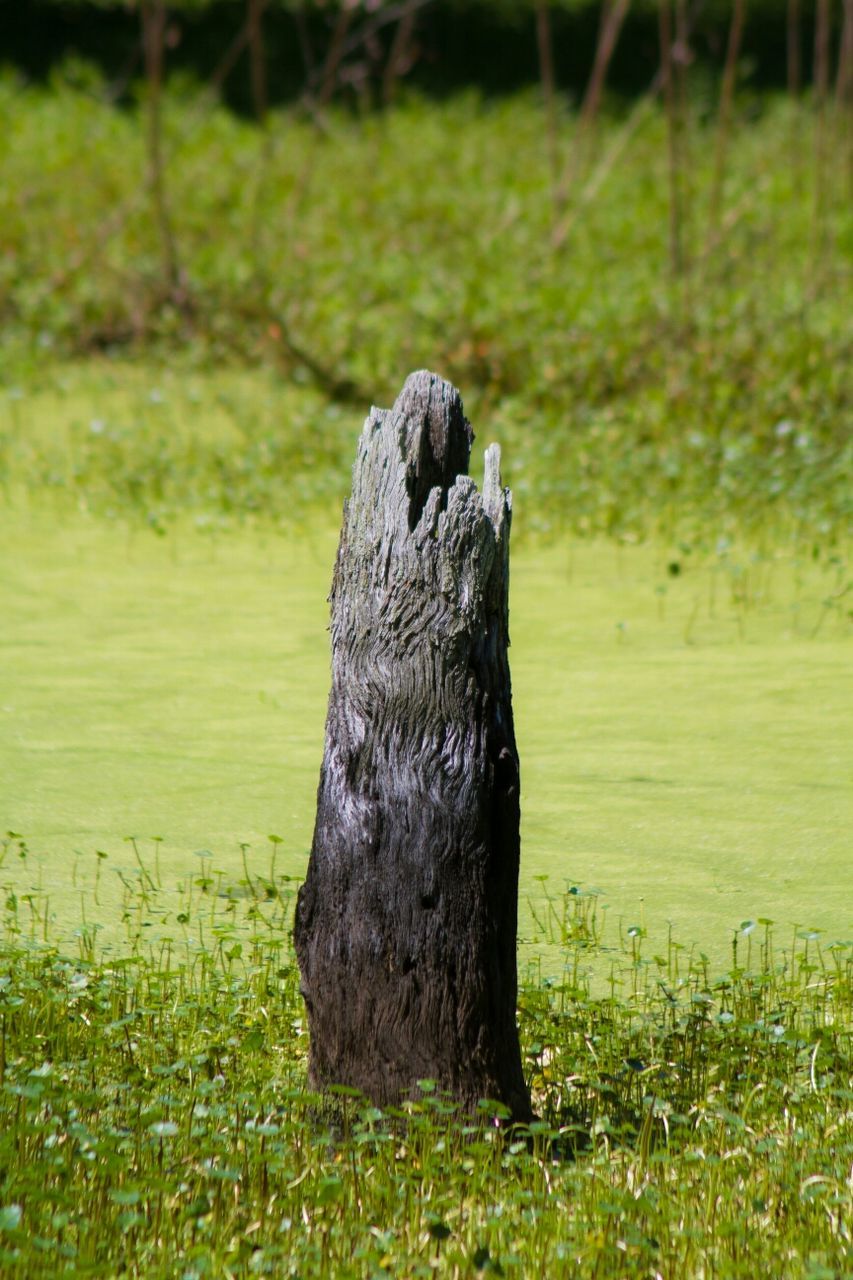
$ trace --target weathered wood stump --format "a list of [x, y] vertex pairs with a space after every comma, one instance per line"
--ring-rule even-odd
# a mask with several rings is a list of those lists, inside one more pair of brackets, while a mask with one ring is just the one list
[[482, 495], [466, 473], [473, 436], [457, 390], [433, 374], [411, 374], [391, 411], [371, 410], [358, 445], [351, 498], [346, 505], [331, 594], [332, 678], [312, 852], [296, 909], [295, 940], [310, 1031], [310, 1081], [317, 1089], [335, 1083], [356, 1087], [380, 1105], [398, 1102], [427, 1077], [472, 1110], [481, 1098], [498, 1099], [518, 1121], [531, 1118], [530, 1100], [521, 1065], [516, 1019], [516, 937], [519, 854], [519, 767], [514, 735], [508, 656], [508, 558], [512, 495], [501, 486], [497, 445], [487, 451]]

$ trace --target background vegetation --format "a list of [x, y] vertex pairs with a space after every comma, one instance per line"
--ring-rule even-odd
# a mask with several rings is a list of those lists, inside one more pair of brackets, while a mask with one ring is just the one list
[[[399, 0], [395, 3], [341, 4], [338, 0], [179, 0], [168, 4], [168, 67], [204, 82], [215, 77], [228, 104], [248, 115], [255, 115], [259, 87], [269, 105], [296, 101], [311, 93], [382, 102], [395, 79], [431, 93], [446, 94], [473, 87], [501, 95], [536, 84], [542, 75], [543, 38], [558, 86], [577, 103], [582, 99], [609, 12], [617, 16], [620, 32], [610, 54], [607, 80], [612, 91], [629, 99], [645, 89], [659, 64], [659, 0], [636, 0], [607, 6], [597, 0]], [[115, 100], [130, 101], [133, 82], [142, 69], [139, 3], [118, 0], [6, 0], [0, 6], [4, 55], [30, 77], [43, 78], [71, 55], [96, 64], [110, 83]], [[817, 0], [751, 0], [744, 5], [739, 60], [753, 88], [796, 91], [813, 79]], [[692, 0], [680, 7], [690, 24], [690, 58], [694, 73], [715, 77], [724, 61], [733, 8], [729, 0]], [[843, 4], [836, 0], [825, 11], [834, 66], [842, 35]]]
[[[509, 445], [510, 475], [531, 526], [640, 537], [655, 529], [701, 542], [766, 527], [833, 547], [850, 514], [845, 479], [850, 460], [851, 32], [850, 5], [687, 4], [685, 0], [556, 8], [450, 6], [447, 15], [481, 22], [482, 38], [521, 25], [538, 35], [540, 86], [518, 97], [483, 98], [477, 88], [439, 103], [410, 95], [408, 79], [427, 64], [430, 5], [286, 9], [260, 4], [165, 6], [151, 3], [63, 8], [58, 26], [50, 4], [24, 10], [60, 35], [74, 18], [78, 48], [116, 58], [108, 16], [133, 56], [108, 71], [75, 55], [57, 63], [49, 41], [37, 69], [18, 23], [18, 66], [0, 82], [4, 187], [0, 202], [0, 356], [9, 394], [49, 382], [58, 361], [90, 354], [264, 368], [342, 408], [390, 400], [411, 367], [432, 366], [461, 385], [474, 415]], [[348, 457], [330, 415], [316, 428], [316, 400], [308, 395], [283, 436], [255, 406], [233, 407], [239, 453], [203, 433], [162, 432], [138, 416], [94, 414], [104, 429], [68, 422], [71, 471], [56, 464], [56, 439], [3, 447], [6, 471], [29, 485], [69, 483], [101, 507], [132, 507], [158, 522], [178, 508], [279, 515], [324, 481], [339, 493]], [[300, 92], [287, 109], [271, 109], [279, 48], [263, 39], [273, 21], [288, 22], [306, 58]], [[786, 53], [787, 97], [758, 96], [755, 61], [746, 50], [769, 23]], [[202, 64], [179, 58], [185, 26], [208, 49], [228, 19], [233, 37], [205, 86], [196, 77]], [[634, 66], [639, 49], [653, 62], [649, 78], [627, 103], [611, 95], [621, 50]], [[592, 57], [592, 70], [563, 87], [558, 55], [577, 41]], [[220, 93], [239, 80], [251, 89], [254, 123], [229, 114]]]
[[[711, 540], [768, 525], [833, 546], [849, 517], [850, 399], [849, 180], [834, 151], [819, 172], [812, 155], [821, 119], [783, 102], [764, 103], [725, 140], [725, 172], [719, 180], [718, 124], [692, 120], [680, 169], [679, 225], [669, 218], [666, 115], [655, 108], [599, 123], [585, 140], [577, 123], [561, 122], [558, 143], [578, 176], [556, 213], [542, 111], [532, 96], [486, 104], [473, 95], [430, 107], [417, 99], [365, 120], [327, 110], [322, 134], [314, 122], [272, 115], [263, 133], [176, 86], [163, 103], [168, 160], [168, 233], [151, 207], [144, 142], [135, 117], [99, 101], [100, 81], [82, 86], [80, 67], [56, 76], [49, 89], [0, 85], [4, 159], [0, 292], [6, 389], [0, 426], [4, 472], [30, 485], [69, 484], [99, 508], [132, 509], [160, 520], [182, 508], [281, 516], [304, 493], [345, 489], [352, 432], [367, 403], [388, 403], [411, 367], [434, 367], [463, 387], [471, 416], [502, 440], [523, 518], [535, 526], [638, 537], [657, 529]], [[227, 433], [174, 430], [168, 410], [156, 410], [157, 361], [197, 371], [209, 365], [263, 368], [306, 394], [288, 398], [289, 430], [252, 398], [219, 403], [212, 414], [231, 423]], [[50, 412], [63, 400], [61, 362], [91, 354], [149, 362], [139, 405], [117, 401], [104, 368], [103, 401], [88, 417], [67, 417], [68, 439], [38, 430], [40, 408], [14, 399], [55, 388]], [[14, 425], [24, 415], [35, 429], [24, 439]]]

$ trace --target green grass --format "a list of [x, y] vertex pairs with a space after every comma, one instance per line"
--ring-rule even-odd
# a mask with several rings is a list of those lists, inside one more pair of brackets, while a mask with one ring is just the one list
[[[539, 1120], [528, 1129], [501, 1129], [499, 1105], [484, 1102], [481, 1117], [465, 1118], [425, 1082], [420, 1097], [385, 1114], [345, 1091], [325, 1101], [305, 1091], [306, 1031], [288, 930], [293, 899], [272, 865], [235, 883], [209, 860], [181, 885], [179, 911], [162, 899], [160, 874], [151, 860], [125, 881], [120, 911], [126, 938], [120, 955], [100, 955], [92, 929], [82, 928], [72, 951], [54, 946], [42, 896], [6, 897], [0, 957], [0, 1265], [4, 1275], [293, 1276], [368, 1277], [490, 1274], [611, 1277], [700, 1276], [833, 1280], [850, 1275], [851, 1228], [853, 949], [849, 943], [824, 950], [811, 934], [782, 947], [769, 927], [745, 928], [728, 972], [716, 980], [672, 941], [661, 957], [644, 954], [642, 937], [607, 938], [592, 898], [576, 893], [559, 898], [562, 975], [552, 982], [522, 981], [519, 1004], [524, 1056]], [[608, 994], [592, 995], [586, 973], [598, 959], [612, 972]]]
[[11, 500], [35, 493], [59, 507], [82, 508], [110, 520], [128, 520], [163, 534], [178, 520], [193, 520], [201, 532], [223, 531], [234, 525], [260, 522], [271, 528], [335, 522], [349, 474], [352, 448], [366, 410], [344, 409], [308, 388], [289, 385], [267, 371], [193, 369], [180, 361], [141, 365], [96, 359], [68, 365], [51, 363], [0, 393], [0, 480]]
[[[850, 264], [853, 227], [843, 164], [830, 164], [817, 185], [815, 116], [808, 107], [750, 100], [738, 114], [729, 147], [719, 244], [708, 240], [716, 136], [711, 103], [698, 91], [692, 106], [685, 174], [687, 275], [675, 281], [669, 270], [666, 126], [654, 109], [629, 136], [618, 118], [603, 121], [573, 193], [574, 231], [559, 253], [551, 248], [552, 211], [545, 120], [535, 96], [485, 103], [471, 96], [433, 105], [412, 99], [382, 116], [329, 115], [325, 131], [291, 113], [274, 114], [266, 138], [185, 86], [173, 86], [166, 103], [167, 176], [182, 281], [177, 300], [164, 295], [156, 224], [146, 191], [142, 125], [138, 113], [107, 107], [74, 67], [47, 90], [0, 81], [0, 133], [5, 180], [0, 197], [0, 372], [27, 396], [14, 410], [22, 420], [60, 413], [64, 394], [55, 359], [96, 352], [147, 361], [135, 387], [123, 369], [90, 416], [66, 424], [68, 453], [46, 443], [18, 459], [21, 480], [84, 488], [93, 501], [162, 521], [189, 504], [218, 514], [263, 511], [278, 519], [290, 509], [290, 462], [317, 458], [299, 474], [308, 487], [345, 477], [350, 454], [316, 394], [299, 401], [292, 383], [348, 394], [357, 420], [369, 402], [388, 403], [413, 367], [432, 367], [460, 385], [473, 420], [506, 443], [509, 474], [526, 528], [632, 537], [678, 531], [690, 541], [774, 530], [829, 542], [845, 537], [849, 522], [851, 297]], [[253, 370], [252, 379], [223, 377], [209, 436], [173, 435], [174, 405], [191, 394], [193, 369], [212, 365]], [[829, 119], [826, 146], [842, 156], [844, 121]], [[574, 121], [561, 120], [560, 151], [567, 164], [574, 148]], [[295, 429], [284, 446], [278, 426], [285, 414]], [[162, 410], [145, 398], [158, 390], [170, 400]], [[171, 380], [149, 366], [152, 356], [171, 368]], [[0, 426], [0, 454], [16, 453]], [[129, 433], [139, 466], [126, 467]]]

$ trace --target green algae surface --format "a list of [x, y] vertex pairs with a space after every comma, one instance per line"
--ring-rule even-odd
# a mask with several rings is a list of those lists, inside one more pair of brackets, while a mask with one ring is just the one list
[[[663, 938], [670, 923], [678, 940], [723, 961], [732, 935], [748, 920], [772, 918], [778, 925], [822, 930], [829, 940], [853, 935], [851, 681], [843, 563], [800, 563], [777, 550], [749, 556], [725, 546], [699, 564], [667, 548], [577, 542], [544, 549], [523, 545], [512, 554], [511, 616], [514, 701], [523, 779], [522, 934], [545, 897], [578, 885], [599, 891], [610, 920]], [[83, 516], [23, 508], [3, 512], [0, 599], [5, 623], [0, 641], [0, 827], [8, 832], [0, 881], [20, 895], [35, 888], [48, 900], [52, 926], [71, 931], [82, 919], [102, 925], [104, 942], [118, 937], [122, 879], [148, 873], [166, 887], [184, 885], [205, 865], [234, 886], [248, 873], [302, 876], [310, 843], [329, 671], [326, 598], [337, 539], [333, 528], [290, 535], [233, 530], [224, 538], [179, 528], [165, 538]]]

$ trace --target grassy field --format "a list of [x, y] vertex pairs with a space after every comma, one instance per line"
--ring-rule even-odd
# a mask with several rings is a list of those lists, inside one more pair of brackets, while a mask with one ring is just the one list
[[[851, 207], [845, 163], [845, 121], [771, 99], [740, 105], [721, 160], [710, 89], [696, 90], [678, 174], [682, 268], [673, 272], [666, 120], [647, 102], [582, 139], [571, 116], [560, 121], [559, 161], [575, 177], [561, 211], [572, 225], [559, 246], [544, 116], [535, 96], [483, 102], [472, 96], [432, 104], [413, 99], [378, 117], [328, 113], [322, 123], [275, 113], [265, 134], [234, 119], [189, 86], [171, 88], [164, 105], [166, 176], [179, 281], [167, 280], [148, 188], [140, 116], [103, 104], [102, 88], [75, 67], [46, 90], [0, 80], [0, 151], [6, 179], [0, 192], [0, 372], [26, 420], [52, 423], [70, 395], [81, 416], [64, 414], [66, 437], [48, 440], [31, 473], [53, 487], [71, 482], [94, 501], [161, 521], [190, 504], [208, 512], [283, 514], [298, 491], [338, 502], [351, 456], [334, 418], [319, 410], [317, 397], [359, 422], [370, 402], [389, 403], [412, 368], [431, 367], [461, 386], [471, 419], [503, 442], [522, 529], [635, 538], [653, 531], [709, 545], [738, 533], [815, 538], [822, 549], [848, 533], [851, 453]], [[112, 394], [96, 379], [56, 371], [57, 357], [104, 354], [144, 361], [134, 382], [122, 370]], [[195, 371], [222, 368], [222, 403], [187, 450]], [[301, 399], [281, 392], [281, 374], [289, 385], [316, 392]], [[251, 381], [224, 373], [228, 366], [252, 370]]]
[[[0, 377], [0, 888], [0, 1276], [453, 1276], [483, 1275], [836, 1280], [853, 1276], [853, 977], [850, 626], [850, 215], [844, 167], [825, 160], [840, 122], [775, 102], [746, 102], [727, 144], [720, 225], [710, 227], [717, 140], [706, 88], [691, 101], [681, 183], [685, 269], [671, 270], [666, 123], [654, 107], [602, 122], [575, 162], [567, 239], [556, 248], [545, 122], [536, 100], [407, 102], [380, 117], [273, 115], [265, 136], [175, 84], [166, 99], [167, 180], [180, 278], [165, 281], [137, 114], [109, 107], [90, 69], [74, 66], [41, 90], [0, 81]], [[539, 1122], [526, 1132], [505, 1129], [494, 1106], [464, 1118], [428, 1084], [401, 1111], [384, 1114], [345, 1094], [321, 1100], [305, 1091], [306, 1034], [289, 928], [310, 839], [328, 679], [327, 592], [354, 442], [370, 401], [388, 404], [408, 370], [423, 364], [457, 380], [482, 445], [499, 439], [515, 501], [510, 652], [523, 784], [520, 1029]], [[560, 120], [561, 159], [573, 159], [575, 124]]]
[[[569, 894], [560, 905], [565, 971], [560, 981], [522, 981], [519, 1010], [525, 1059], [539, 1120], [528, 1129], [499, 1128], [500, 1107], [485, 1101], [480, 1117], [464, 1118], [425, 1081], [419, 1097], [384, 1114], [343, 1092], [325, 1101], [305, 1091], [306, 1032], [288, 931], [292, 899], [271, 865], [234, 883], [208, 862], [184, 882], [178, 914], [162, 898], [154, 859], [125, 888], [121, 909], [127, 938], [121, 956], [93, 961], [92, 932], [81, 928], [75, 954], [53, 946], [41, 896], [6, 899], [0, 958], [0, 1163], [0, 1266], [3, 1274], [175, 1277], [278, 1275], [335, 1277], [511, 1275], [626, 1277], [753, 1276], [760, 1270], [781, 1280], [833, 1280], [850, 1275], [851, 1047], [853, 948], [802, 936], [786, 949], [768, 927], [744, 930], [728, 973], [716, 980], [673, 941], [659, 958], [646, 953], [637, 930], [621, 944], [601, 931], [593, 898]], [[608, 996], [590, 995], [586, 970], [604, 958], [613, 973]]]

